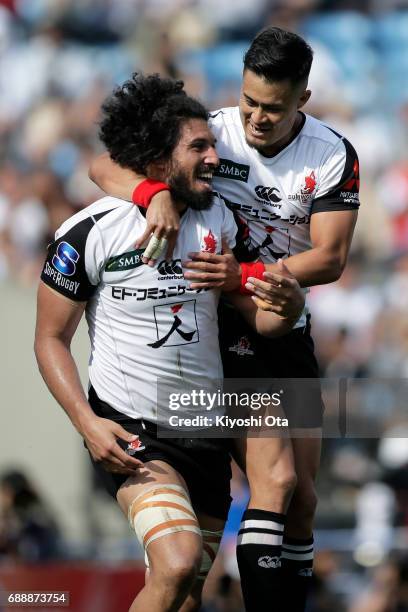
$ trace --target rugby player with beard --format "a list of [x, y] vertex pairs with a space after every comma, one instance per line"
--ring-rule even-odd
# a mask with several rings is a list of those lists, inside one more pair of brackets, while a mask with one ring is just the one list
[[[50, 244], [39, 287], [35, 351], [42, 377], [84, 440], [94, 466], [111, 495], [117, 500], [145, 551], [149, 569], [146, 583], [130, 607], [131, 612], [198, 611], [203, 583], [215, 557], [230, 504], [229, 484], [231, 472], [228, 446], [224, 440], [201, 438], [160, 438], [156, 428], [168, 425], [166, 407], [157, 390], [162, 378], [178, 389], [186, 382], [201, 389], [204, 379], [221, 380], [222, 366], [218, 342], [217, 308], [221, 289], [193, 289], [179, 267], [191, 251], [200, 251], [210, 235], [215, 254], [221, 254], [222, 244], [234, 248], [237, 229], [232, 213], [212, 191], [211, 176], [219, 163], [214, 137], [208, 126], [206, 108], [183, 92], [183, 82], [158, 77], [134, 75], [104, 103], [100, 135], [113, 159], [124, 167], [169, 185], [180, 218], [180, 229], [169, 274], [143, 263], [144, 248], [135, 249], [134, 242], [146, 229], [145, 210], [119, 198], [104, 197], [70, 218], [57, 230], [54, 241]], [[270, 336], [288, 332], [301, 312], [305, 300], [296, 279], [271, 274], [271, 281], [279, 280], [291, 295], [292, 316], [286, 319], [271, 312], [259, 310], [249, 296], [237, 295], [234, 302], [257, 332]], [[88, 398], [84, 393], [69, 345], [85, 311], [91, 343]]]
[[[245, 55], [242, 88], [238, 106], [221, 109], [211, 114], [210, 126], [217, 140], [217, 148], [221, 163], [215, 173], [214, 186], [226, 205], [234, 212], [241, 230], [234, 253], [241, 265], [229, 254], [195, 253], [186, 267], [192, 270], [186, 274], [196, 288], [222, 287], [224, 291], [235, 290], [240, 284], [247, 284], [256, 296], [269, 302], [273, 311], [279, 313], [285, 305], [285, 292], [266, 297], [262, 274], [250, 267], [249, 286], [247, 262], [257, 259], [266, 265], [266, 270], [278, 272], [282, 259], [303, 288], [338, 280], [345, 266], [359, 207], [359, 162], [354, 148], [343, 136], [301, 110], [309, 99], [308, 78], [313, 57], [312, 49], [300, 36], [276, 27], [268, 27], [256, 37]], [[248, 508], [243, 515], [237, 549], [237, 555], [246, 607], [251, 612], [260, 611], [267, 600], [275, 611], [304, 611], [313, 565], [313, 524], [317, 501], [315, 481], [320, 459], [323, 405], [318, 380], [318, 370], [310, 329], [310, 316], [306, 308], [293, 330], [285, 338], [263, 339], [250, 329], [239, 313], [226, 306], [220, 310], [220, 340], [225, 377], [285, 378], [287, 391], [285, 411], [292, 428], [292, 440], [273, 438], [237, 440], [236, 458], [248, 477], [251, 493]], [[129, 200], [143, 188], [143, 177], [125, 173], [105, 155], [94, 162], [89, 175], [106, 191]], [[172, 248], [179, 224], [168, 190], [152, 196], [146, 231], [139, 239], [144, 240], [154, 231], [155, 239], [166, 236]], [[311, 381], [307, 391], [298, 382], [299, 378]], [[243, 340], [248, 347], [248, 351], [238, 351]]]

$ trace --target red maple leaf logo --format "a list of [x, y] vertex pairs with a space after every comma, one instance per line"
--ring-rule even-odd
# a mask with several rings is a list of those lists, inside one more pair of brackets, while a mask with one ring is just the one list
[[310, 175], [305, 177], [305, 182], [301, 192], [304, 194], [308, 194], [308, 195], [313, 193], [317, 184], [314, 171], [312, 171]]
[[184, 304], [177, 304], [172, 306], [171, 307], [171, 311], [174, 313], [172, 314], [177, 314], [181, 309], [183, 305]]
[[205, 235], [203, 239], [205, 246], [203, 250], [203, 251], [211, 253], [215, 253], [216, 251], [217, 245], [217, 241], [214, 235], [210, 229], [206, 237]]

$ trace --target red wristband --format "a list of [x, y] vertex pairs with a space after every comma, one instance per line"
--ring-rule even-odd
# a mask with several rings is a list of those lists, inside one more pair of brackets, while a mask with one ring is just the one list
[[151, 179], [144, 179], [134, 190], [132, 196], [132, 202], [135, 204], [147, 209], [150, 204], [152, 197], [158, 192], [166, 190], [170, 190], [170, 186], [165, 183], [157, 180]]
[[256, 262], [252, 263], [240, 263], [242, 273], [241, 280], [241, 284], [239, 288], [239, 293], [245, 295], [252, 295], [254, 294], [245, 287], [248, 277], [253, 277], [262, 280], [263, 278], [263, 274], [266, 270], [265, 265], [261, 262]]

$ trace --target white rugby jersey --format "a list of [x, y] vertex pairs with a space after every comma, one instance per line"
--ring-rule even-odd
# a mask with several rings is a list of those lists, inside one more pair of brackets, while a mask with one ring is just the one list
[[[221, 162], [215, 173], [214, 187], [230, 209], [234, 212], [239, 228], [235, 253], [239, 261], [252, 261], [258, 258], [267, 264], [311, 249], [310, 230], [310, 216], [317, 212], [355, 209], [359, 207], [359, 164], [357, 155], [351, 144], [343, 137], [313, 117], [303, 114], [303, 122], [291, 141], [279, 152], [272, 157], [266, 157], [247, 144], [238, 107], [228, 107], [211, 114], [209, 124], [217, 140], [217, 151]], [[305, 325], [306, 308], [296, 327]]]
[[202, 250], [217, 253], [221, 252], [222, 238], [226, 239], [232, 249], [235, 245], [236, 225], [232, 214], [216, 196], [210, 210], [196, 211], [188, 208], [181, 217], [180, 230], [172, 262], [158, 261], [154, 268], [143, 264], [141, 258], [144, 249], [135, 249], [134, 242], [145, 231], [146, 223], [142, 210], [128, 202], [110, 197], [105, 197], [71, 217], [57, 230], [54, 242], [50, 245], [41, 278], [46, 284], [72, 300], [87, 301], [86, 315], [91, 343], [89, 370], [90, 381], [100, 398], [117, 410], [133, 418], [143, 418], [154, 422], [158, 420], [156, 390], [158, 378], [172, 380], [172, 388], [186, 380], [201, 388], [204, 375], [213, 380], [222, 379], [222, 366], [219, 352], [217, 310], [220, 290], [190, 290], [188, 281], [184, 279], [181, 262], [187, 261], [189, 252]]

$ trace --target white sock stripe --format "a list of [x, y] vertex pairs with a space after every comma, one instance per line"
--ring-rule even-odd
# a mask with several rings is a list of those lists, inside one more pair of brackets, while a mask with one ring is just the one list
[[281, 557], [284, 558], [291, 560], [303, 561], [308, 560], [313, 560], [313, 552], [309, 553], [301, 554], [296, 554], [288, 552], [284, 550], [282, 550]]
[[284, 528], [284, 525], [274, 521], [260, 520], [256, 520], [252, 519], [250, 520], [246, 520], [242, 521], [240, 525], [240, 529], [256, 528], [263, 529], [271, 529], [283, 532]]
[[302, 552], [306, 551], [313, 550], [313, 544], [299, 546], [297, 545], [291, 545], [284, 542], [283, 543], [283, 548], [288, 550], [291, 551], [297, 551]]
[[282, 542], [282, 536], [272, 534], [252, 532], [248, 532], [238, 535], [237, 541], [237, 545], [256, 544], [265, 544], [275, 546], [280, 546]]

